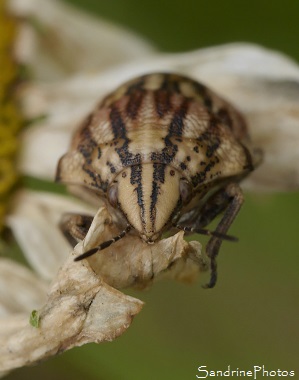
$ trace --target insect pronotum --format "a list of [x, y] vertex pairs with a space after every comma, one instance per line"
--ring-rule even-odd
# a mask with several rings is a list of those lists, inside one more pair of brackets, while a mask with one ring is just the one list
[[[60, 160], [57, 171], [57, 180], [66, 183], [77, 184], [84, 187], [87, 195], [91, 191], [103, 200], [119, 228], [120, 234], [76, 258], [80, 260], [106, 248], [128, 234], [138, 234], [143, 241], [152, 244], [160, 238], [163, 232], [174, 228], [186, 231], [210, 235], [210, 239], [205, 249], [211, 261], [211, 278], [206, 287], [213, 288], [217, 279], [216, 258], [223, 240], [237, 240], [234, 237], [227, 235], [227, 231], [238, 213], [243, 202], [243, 195], [239, 183], [259, 164], [261, 156], [260, 151], [252, 147], [244, 118], [233, 106], [204, 85], [184, 76], [170, 73], [154, 73], [138, 77], [122, 85], [103, 99], [99, 105], [87, 117], [74, 135], [70, 149]], [[93, 218], [85, 215], [68, 215], [61, 224], [64, 232], [72, 241], [77, 241], [85, 237]], [[222, 215], [215, 231], [210, 231], [204, 228], [221, 213]]]

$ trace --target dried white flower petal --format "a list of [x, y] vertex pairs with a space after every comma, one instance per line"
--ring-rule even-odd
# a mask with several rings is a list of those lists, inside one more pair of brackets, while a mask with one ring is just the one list
[[[84, 13], [71, 6], [60, 1], [52, 0], [9, 0], [8, 5], [11, 12], [23, 19], [26, 31], [20, 30], [28, 36], [28, 28], [36, 28], [35, 41], [30, 40], [30, 38], [23, 39], [23, 46], [17, 45], [16, 54], [19, 59], [29, 64], [35, 73], [36, 77], [52, 79], [61, 77], [68, 74], [83, 70], [88, 71], [101, 70], [115, 64], [146, 56], [154, 51], [150, 44], [126, 29]], [[26, 52], [31, 50], [31, 56]]]
[[47, 303], [38, 312], [40, 321], [38, 327], [34, 327], [29, 324], [29, 315], [16, 315], [0, 320], [0, 370], [5, 371], [25, 365], [29, 365], [76, 346], [91, 342], [100, 342], [113, 340], [124, 332], [130, 325], [133, 317], [141, 310], [143, 302], [123, 294], [107, 285], [87, 266], [82, 263], [75, 263], [71, 255], [66, 263], [61, 269], [52, 286]]
[[14, 203], [14, 207], [11, 213], [7, 218], [7, 225], [13, 230], [14, 234], [22, 248], [27, 259], [30, 264], [41, 277], [47, 280], [52, 280], [57, 271], [67, 257], [70, 250], [69, 244], [62, 234], [59, 228], [59, 224], [61, 216], [64, 212], [80, 212], [94, 214], [94, 209], [90, 206], [79, 201], [72, 200], [69, 198], [48, 193], [44, 193], [25, 191], [20, 191], [16, 197]]
[[[38, 126], [28, 129], [24, 135], [22, 141], [23, 148], [20, 154], [19, 161], [19, 169], [20, 171], [29, 175], [41, 178], [55, 180], [56, 165], [63, 152], [65, 152], [65, 147], [69, 145], [72, 134], [70, 130], [63, 128], [59, 129], [49, 128], [49, 126], [38, 125]], [[40, 157], [41, 161], [34, 158]], [[46, 145], [48, 149], [44, 149]]]
[[26, 311], [29, 313], [33, 309], [37, 308], [45, 302], [46, 298], [47, 287], [45, 283], [34, 275], [32, 271], [19, 264], [8, 259], [0, 258], [0, 317], [2, 317]]
[[[94, 255], [87, 260], [94, 271], [103, 278], [106, 283], [118, 289], [135, 286], [141, 288], [148, 286], [157, 278], [165, 276], [187, 282], [191, 282], [197, 279], [200, 272], [207, 270], [209, 266], [209, 260], [201, 251], [201, 246], [199, 242], [192, 242], [188, 243], [183, 239], [184, 233], [181, 231], [175, 235], [159, 241], [152, 245], [143, 242], [139, 237], [128, 234], [120, 241], [115, 243], [103, 251]], [[120, 233], [112, 224], [108, 224], [110, 217], [106, 209], [102, 207], [98, 211], [86, 236], [82, 244], [78, 244], [74, 251], [78, 255], [97, 246], [103, 242]]]
[[[62, 351], [90, 342], [100, 342], [112, 340], [122, 334], [130, 325], [134, 316], [141, 311], [143, 302], [123, 294], [111, 286], [118, 288], [131, 286], [146, 287], [155, 279], [166, 276], [184, 281], [194, 281], [200, 272], [208, 269], [208, 258], [201, 253], [201, 245], [197, 242], [188, 243], [183, 240], [183, 231], [151, 246], [142, 242], [138, 236], [128, 235], [119, 242], [88, 260], [73, 262], [76, 256], [95, 246], [117, 232], [110, 220], [110, 216], [105, 207], [100, 207], [94, 219], [86, 238], [77, 245], [54, 279], [45, 305], [33, 313], [29, 324], [29, 309], [41, 302], [46, 292], [44, 283], [39, 287], [40, 299], [34, 299], [38, 293], [34, 286], [39, 284], [39, 280], [27, 279], [27, 270], [23, 268], [16, 270], [15, 277], [11, 278], [9, 262], [3, 261], [2, 274], [7, 284], [0, 287], [4, 291], [12, 281], [24, 282], [22, 288], [28, 289], [28, 295], [17, 310], [12, 310], [13, 313], [0, 318], [0, 371], [7, 371], [20, 366], [28, 365], [52, 356]], [[74, 205], [61, 197], [35, 193], [21, 193], [18, 200], [25, 205], [17, 207], [16, 218], [28, 215], [28, 208], [34, 204], [31, 219], [39, 237], [46, 234], [38, 224], [42, 223], [42, 217], [46, 220], [51, 231], [50, 235], [53, 241], [58, 242], [59, 230], [52, 227], [57, 221], [58, 209], [62, 212]], [[24, 238], [24, 244], [34, 250], [34, 243], [27, 243]], [[44, 253], [39, 252], [42, 259]], [[58, 251], [65, 254], [66, 251]], [[53, 252], [48, 253], [53, 256]]]
[[264, 157], [263, 164], [244, 182], [243, 186], [248, 189], [255, 191], [261, 190], [272, 191], [299, 190], [299, 104], [298, 100], [299, 96], [299, 78], [297, 81], [289, 80], [257, 80], [245, 81], [243, 78], [242, 83], [234, 93], [239, 102], [240, 110], [242, 104], [247, 108], [244, 112], [247, 118], [249, 125], [252, 139], [256, 145], [261, 147], [264, 152]]

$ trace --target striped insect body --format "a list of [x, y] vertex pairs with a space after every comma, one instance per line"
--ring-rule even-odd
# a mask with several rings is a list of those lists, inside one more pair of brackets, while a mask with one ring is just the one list
[[[70, 149], [59, 161], [57, 172], [57, 180], [68, 184], [77, 185], [86, 189], [86, 193], [91, 191], [104, 201], [119, 228], [120, 234], [102, 245], [82, 255], [78, 259], [85, 258], [115, 242], [127, 234], [136, 234], [147, 243], [152, 244], [162, 237], [162, 233], [175, 227], [190, 232], [204, 233], [212, 236], [206, 248], [207, 253], [211, 260], [211, 279], [207, 287], [212, 287], [216, 284], [217, 274], [216, 259], [222, 240], [235, 240], [226, 234], [242, 204], [243, 198], [239, 183], [258, 165], [261, 156], [259, 150], [252, 147], [245, 122], [242, 116], [234, 107], [205, 86], [187, 77], [175, 74], [153, 73], [136, 78], [124, 84], [103, 99], [77, 130], [73, 138]], [[92, 221], [91, 217], [76, 215], [70, 215], [61, 226], [70, 239], [75, 241], [84, 238]], [[223, 214], [215, 231], [211, 232], [204, 228], [219, 214]]]

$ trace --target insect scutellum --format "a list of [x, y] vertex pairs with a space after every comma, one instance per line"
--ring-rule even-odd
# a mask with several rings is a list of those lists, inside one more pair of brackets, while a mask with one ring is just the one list
[[[151, 244], [160, 239], [163, 232], [174, 227], [189, 232], [203, 233], [211, 237], [205, 249], [211, 261], [211, 279], [207, 287], [214, 287], [217, 277], [216, 258], [223, 240], [236, 241], [234, 237], [226, 235], [243, 202], [243, 196], [239, 183], [260, 163], [260, 154], [252, 147], [245, 122], [242, 116], [234, 107], [205, 86], [185, 76], [171, 73], [153, 73], [138, 77], [122, 85], [103, 99], [99, 105], [86, 119], [74, 135], [70, 150], [60, 160], [57, 172], [57, 180], [67, 183], [82, 185], [99, 195], [106, 203], [108, 208], [119, 224], [119, 234], [78, 257], [78, 261], [108, 247], [128, 234], [138, 234], [142, 240]], [[84, 238], [93, 219], [85, 219], [83, 223], [78, 215], [62, 226], [65, 233], [72, 236], [76, 240]], [[205, 227], [220, 214], [223, 214], [215, 231], [209, 231]]]

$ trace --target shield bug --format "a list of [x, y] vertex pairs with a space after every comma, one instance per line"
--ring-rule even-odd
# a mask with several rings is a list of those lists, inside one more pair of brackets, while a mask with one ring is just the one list
[[[106, 97], [102, 101], [84, 121], [74, 135], [69, 151], [60, 159], [57, 172], [57, 181], [83, 186], [85, 194], [92, 193], [103, 200], [112, 216], [115, 224], [119, 227], [120, 234], [79, 256], [76, 260], [80, 260], [104, 249], [127, 234], [138, 234], [142, 240], [150, 244], [160, 239], [163, 232], [176, 229], [210, 235], [210, 239], [206, 247], [206, 251], [211, 261], [211, 277], [207, 287], [213, 287], [217, 279], [216, 258], [223, 240], [236, 240], [232, 237], [227, 235], [227, 231], [238, 213], [243, 202], [243, 196], [239, 183], [259, 164], [261, 155], [258, 149], [252, 147], [245, 121], [241, 114], [230, 104], [204, 85], [184, 76], [171, 73], [155, 73], [141, 76], [122, 85]], [[85, 237], [93, 217], [82, 215], [67, 215], [62, 224], [62, 228], [67, 235], [76, 241]], [[222, 215], [215, 231], [206, 230], [205, 227], [220, 214]]]

